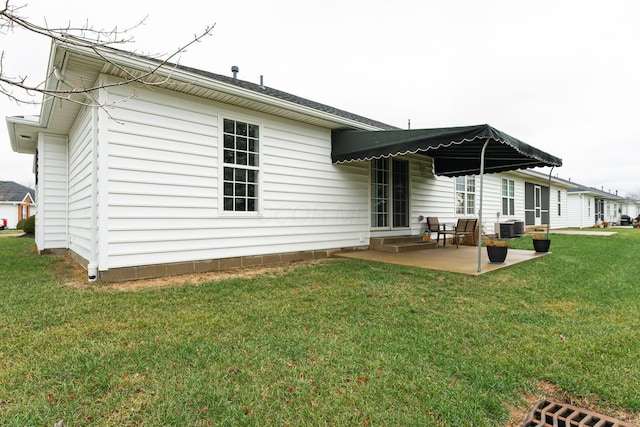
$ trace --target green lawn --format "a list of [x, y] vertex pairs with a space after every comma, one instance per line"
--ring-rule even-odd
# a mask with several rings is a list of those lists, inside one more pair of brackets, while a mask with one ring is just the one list
[[[595, 404], [605, 412], [621, 409], [634, 416], [640, 412], [640, 291], [637, 260], [640, 253], [640, 230], [626, 229], [611, 237], [552, 235], [551, 255], [478, 277], [351, 260], [334, 260], [255, 277], [132, 292], [99, 289], [78, 289], [62, 286], [70, 269], [61, 258], [35, 255], [33, 239], [8, 237], [0, 239], [0, 426], [50, 426], [61, 420], [64, 426], [263, 426], [267, 425], [376, 426], [503, 426], [509, 418], [508, 404], [523, 407], [522, 395], [534, 392], [540, 383], [553, 384], [565, 397]], [[514, 241], [512, 247], [532, 248], [528, 237]]]

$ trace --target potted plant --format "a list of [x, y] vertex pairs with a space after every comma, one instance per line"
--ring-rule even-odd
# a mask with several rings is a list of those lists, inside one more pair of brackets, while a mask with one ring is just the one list
[[532, 239], [533, 245], [536, 252], [545, 253], [549, 251], [550, 244], [550, 240], [547, 234], [533, 234]]
[[504, 263], [508, 252], [509, 242], [506, 240], [500, 240], [494, 237], [485, 236], [485, 244], [487, 249], [487, 253], [490, 263]]

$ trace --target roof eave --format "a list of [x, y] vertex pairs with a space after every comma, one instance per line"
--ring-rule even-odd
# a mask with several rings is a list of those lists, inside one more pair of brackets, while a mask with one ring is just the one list
[[15, 116], [13, 117], [6, 117], [6, 123], [12, 150], [17, 153], [30, 154], [35, 154], [37, 145], [37, 137], [35, 141], [32, 136], [20, 131], [20, 127], [38, 132], [46, 127], [39, 121], [28, 120], [21, 116]]
[[[42, 102], [37, 121], [24, 118], [24, 116], [12, 116], [6, 117], [6, 121], [11, 145], [13, 151], [18, 153], [31, 154], [35, 154], [37, 146], [37, 133], [46, 130], [48, 124], [52, 116], [54, 103], [49, 99]], [[46, 81], [45, 86], [45, 90], [53, 90], [58, 87], [59, 82], [52, 71], [56, 64], [61, 63], [64, 68], [64, 51], [59, 49], [59, 42], [52, 41], [50, 50], [48, 67], [46, 75], [50, 76]], [[27, 135], [27, 132], [20, 132], [28, 130], [35, 135]]]
[[[192, 84], [206, 89], [223, 92], [227, 94], [244, 98], [252, 101], [259, 102], [272, 106], [289, 110], [312, 117], [336, 123], [342, 127], [365, 130], [382, 130], [382, 128], [374, 125], [343, 117], [285, 100], [257, 92], [210, 78], [173, 66], [166, 65], [159, 68], [155, 73], [160, 76], [184, 83]], [[110, 50], [101, 50], [99, 55], [92, 49], [83, 46], [69, 45], [57, 42], [58, 48], [84, 55], [88, 55], [95, 58], [101, 58], [124, 67], [128, 67], [140, 71], [146, 72], [150, 69], [157, 68], [158, 62], [154, 60], [130, 56], [125, 53], [114, 52]]]

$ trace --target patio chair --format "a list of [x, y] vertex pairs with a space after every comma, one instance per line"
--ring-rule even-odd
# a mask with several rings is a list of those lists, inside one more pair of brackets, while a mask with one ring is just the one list
[[448, 229], [446, 228], [446, 224], [440, 224], [438, 217], [427, 217], [427, 227], [430, 233], [436, 233], [436, 237], [437, 245], [439, 244], [440, 235], [443, 235], [443, 246], [447, 246], [446, 245], [447, 234], [453, 236], [455, 229], [450, 228]]
[[459, 247], [459, 242], [462, 237], [466, 236], [470, 236], [471, 238], [475, 237], [477, 223], [478, 219], [459, 219], [453, 234], [453, 238], [455, 242], [457, 247]]

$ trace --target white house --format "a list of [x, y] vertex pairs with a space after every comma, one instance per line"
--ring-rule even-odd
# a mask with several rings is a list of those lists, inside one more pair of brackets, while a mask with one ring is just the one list
[[570, 211], [568, 208], [568, 191], [572, 186], [562, 179], [548, 174], [544, 174], [534, 170], [525, 170], [517, 172], [522, 178], [524, 182], [525, 218], [525, 225], [536, 225], [534, 226], [549, 224], [551, 229], [568, 228]]
[[580, 228], [587, 228], [602, 224], [605, 222], [619, 224], [622, 215], [626, 215], [633, 219], [638, 216], [638, 202], [606, 191], [570, 182], [573, 186], [568, 191], [568, 206], [570, 215], [568, 226]]
[[[404, 130], [258, 84], [180, 66], [162, 66], [154, 77], [157, 85], [135, 87], [136, 95], [131, 97], [131, 85], [118, 85], [127, 74], [137, 75], [158, 65], [157, 61], [117, 50], [102, 49], [99, 56], [89, 48], [53, 43], [50, 57], [47, 88], [81, 87], [82, 82], [95, 82], [94, 106], [71, 102], [45, 101], [37, 121], [21, 117], [6, 118], [13, 150], [36, 155], [38, 216], [35, 241], [41, 252], [70, 252], [88, 271], [89, 279], [122, 280], [328, 256], [334, 249], [368, 247], [371, 237], [387, 235], [419, 235], [423, 226], [417, 218], [422, 214], [456, 218], [483, 214], [491, 225], [504, 203], [514, 203], [514, 217], [544, 221], [543, 206], [526, 207], [529, 182], [535, 190], [544, 187], [544, 179], [512, 171], [536, 167], [561, 166], [561, 160], [486, 125], [439, 129]], [[504, 179], [508, 193], [502, 196]]]
[[10, 229], [15, 229], [19, 221], [27, 218], [35, 213], [35, 206], [34, 202], [35, 194], [34, 190], [12, 181], [0, 181], [0, 226]]

